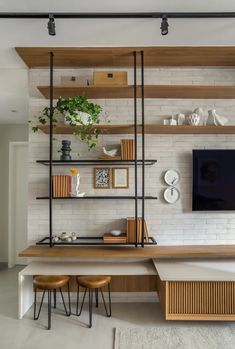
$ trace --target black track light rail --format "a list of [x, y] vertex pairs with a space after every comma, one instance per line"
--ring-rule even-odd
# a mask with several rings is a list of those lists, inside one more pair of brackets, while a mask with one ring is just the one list
[[0, 12], [0, 18], [3, 19], [48, 19], [50, 15], [53, 15], [55, 19], [122, 19], [126, 19], [159, 18], [165, 17], [170, 18], [231, 18], [235, 18], [235, 12], [79, 12], [18, 12]]

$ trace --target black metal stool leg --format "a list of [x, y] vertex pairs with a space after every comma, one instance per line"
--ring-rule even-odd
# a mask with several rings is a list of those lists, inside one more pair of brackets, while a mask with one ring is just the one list
[[37, 289], [35, 289], [34, 300], [34, 320], [38, 320], [40, 315], [41, 310], [44, 298], [45, 292], [44, 290], [43, 293], [41, 301], [39, 308], [38, 314], [36, 316], [36, 310], [37, 294]]
[[89, 328], [93, 327], [92, 326], [92, 313], [93, 297], [93, 289], [89, 289]]
[[78, 310], [79, 294], [79, 287], [78, 285], [77, 298], [76, 313], [77, 316], [80, 316], [83, 308], [85, 297], [87, 292], [87, 288], [86, 288], [84, 293], [82, 302], [81, 307], [79, 313]]
[[70, 294], [70, 290], [69, 281], [67, 287], [68, 297], [69, 309], [69, 313], [71, 316], [71, 301]]
[[98, 289], [95, 289], [96, 303], [96, 308], [98, 308]]
[[111, 317], [111, 295], [110, 288], [110, 284], [108, 284], [108, 288], [109, 302], [109, 313], [108, 313], [106, 304], [103, 293], [102, 289], [100, 289], [102, 297], [105, 310], [107, 317]]
[[57, 289], [53, 290], [54, 300], [54, 309], [56, 309], [56, 290]]
[[51, 292], [53, 291], [49, 290], [48, 291], [48, 330], [52, 329], [51, 328]]
[[62, 288], [59, 288], [60, 292], [64, 307], [65, 312], [67, 316], [70, 316], [71, 314], [70, 298], [69, 296], [69, 312], [67, 309], [64, 299], [63, 293], [61, 289]]

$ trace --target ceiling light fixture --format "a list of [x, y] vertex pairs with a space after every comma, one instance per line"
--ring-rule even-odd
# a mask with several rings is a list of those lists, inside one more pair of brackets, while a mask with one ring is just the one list
[[52, 36], [55, 36], [56, 35], [55, 26], [55, 21], [54, 16], [53, 14], [49, 14], [49, 19], [47, 27], [48, 29], [48, 34]]
[[168, 23], [168, 19], [166, 15], [163, 15], [162, 17], [161, 28], [160, 26], [162, 36], [163, 35], [167, 35], [168, 33], [168, 29], [169, 25]]

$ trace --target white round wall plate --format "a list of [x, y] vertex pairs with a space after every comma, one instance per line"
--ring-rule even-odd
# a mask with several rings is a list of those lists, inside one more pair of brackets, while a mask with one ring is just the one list
[[177, 188], [173, 187], [172, 187], [165, 189], [164, 194], [164, 198], [166, 202], [172, 204], [178, 201], [178, 200], [180, 196], [180, 194]]
[[172, 186], [176, 185], [179, 181], [179, 174], [176, 170], [172, 169], [171, 169], [167, 171], [166, 172], [164, 176], [164, 179], [166, 183], [167, 184], [171, 186]]

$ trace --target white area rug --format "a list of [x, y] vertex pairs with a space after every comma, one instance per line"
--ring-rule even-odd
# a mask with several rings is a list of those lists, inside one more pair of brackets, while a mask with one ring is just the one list
[[184, 326], [170, 327], [142, 328], [116, 328], [115, 335], [115, 349], [235, 349], [235, 324], [231, 323], [224, 323], [220, 326], [211, 324], [203, 326]]

